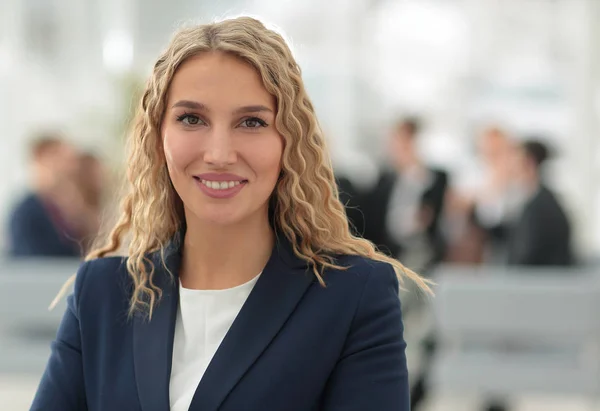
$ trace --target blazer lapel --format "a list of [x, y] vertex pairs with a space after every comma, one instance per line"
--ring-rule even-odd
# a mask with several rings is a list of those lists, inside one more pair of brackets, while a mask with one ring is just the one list
[[143, 411], [166, 411], [170, 410], [169, 387], [172, 359], [173, 343], [178, 303], [178, 295], [179, 289], [177, 280], [181, 259], [178, 245], [174, 241], [166, 250], [165, 259], [166, 265], [175, 278], [170, 275], [161, 262], [160, 253], [154, 253], [151, 257], [155, 266], [154, 281], [164, 291], [159, 304], [154, 310], [150, 321], [142, 315], [135, 315], [133, 321], [133, 347], [135, 374], [140, 403]]
[[216, 411], [226, 397], [273, 339], [293, 311], [310, 284], [314, 283], [314, 277], [307, 269], [307, 264], [293, 254], [290, 244], [284, 239], [277, 239], [272, 255], [255, 286], [217, 351], [198, 386], [190, 406], [190, 411]]

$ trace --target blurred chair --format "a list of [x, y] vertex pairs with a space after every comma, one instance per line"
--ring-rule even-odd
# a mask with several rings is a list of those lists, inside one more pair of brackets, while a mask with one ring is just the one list
[[570, 271], [563, 269], [520, 269], [457, 268], [441, 267], [436, 274], [439, 283], [434, 301], [434, 309], [441, 346], [434, 362], [430, 384], [436, 394], [453, 393], [475, 393], [487, 398], [513, 398], [531, 394], [580, 396], [590, 398], [596, 405], [600, 393], [600, 277], [597, 272], [580, 270]]
[[48, 306], [66, 280], [75, 273], [80, 263], [78, 259], [58, 259], [31, 259], [19, 261], [15, 260], [5, 261], [0, 265], [0, 347], [0, 374], [41, 374], [44, 368], [50, 352], [50, 343], [54, 338], [66, 306], [65, 300], [61, 301], [55, 309], [49, 312]]

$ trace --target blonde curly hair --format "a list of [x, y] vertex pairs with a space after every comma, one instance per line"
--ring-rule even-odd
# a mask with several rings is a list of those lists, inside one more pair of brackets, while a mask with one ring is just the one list
[[214, 23], [185, 28], [175, 34], [166, 50], [157, 61], [142, 98], [131, 135], [127, 177], [129, 189], [122, 202], [122, 212], [105, 245], [91, 252], [85, 260], [102, 257], [117, 251], [128, 236], [127, 268], [134, 287], [130, 303], [130, 315], [139, 310], [146, 311], [151, 318], [153, 308], [161, 296], [161, 290], [153, 281], [154, 265], [148, 256], [150, 252], [161, 251], [164, 265], [164, 248], [185, 223], [182, 203], [170, 180], [162, 150], [160, 129], [165, 111], [167, 92], [174, 75], [183, 62], [193, 56], [206, 52], [221, 52], [233, 55], [251, 64], [258, 72], [267, 91], [275, 97], [277, 106], [276, 128], [284, 140], [281, 176], [272, 195], [272, 211], [276, 231], [284, 235], [292, 245], [296, 255], [308, 263], [320, 283], [324, 285], [323, 270], [327, 268], [345, 269], [336, 265], [333, 255], [359, 255], [391, 264], [395, 269], [402, 284], [405, 277], [411, 279], [422, 289], [430, 293], [428, 282], [395, 260], [377, 251], [372, 242], [351, 235], [344, 207], [339, 200], [331, 163], [323, 136], [318, 124], [313, 106], [305, 91], [300, 69], [282, 36], [266, 27], [258, 20], [246, 16]]

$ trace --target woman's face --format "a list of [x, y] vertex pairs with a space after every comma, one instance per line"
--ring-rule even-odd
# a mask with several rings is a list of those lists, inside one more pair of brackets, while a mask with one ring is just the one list
[[169, 173], [174, 186], [183, 202], [187, 219], [194, 218], [204, 223], [228, 225], [263, 216], [268, 212], [268, 203], [280, 174], [283, 149], [283, 141], [275, 127], [276, 106], [274, 97], [267, 92], [258, 73], [252, 66], [233, 56], [219, 52], [202, 54], [189, 59], [180, 66], [173, 78], [167, 98], [167, 104], [162, 126], [163, 147]]

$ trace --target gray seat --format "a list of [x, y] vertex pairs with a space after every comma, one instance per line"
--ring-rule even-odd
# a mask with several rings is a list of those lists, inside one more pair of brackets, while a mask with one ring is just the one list
[[64, 298], [53, 311], [48, 310], [49, 305], [65, 281], [75, 273], [80, 263], [78, 260], [64, 259], [21, 260], [4, 261], [0, 269], [0, 347], [0, 373], [17, 373], [36, 374], [41, 373], [48, 358], [51, 341], [55, 338], [56, 331], [66, 307]]
[[593, 270], [535, 269], [474, 269], [455, 267], [442, 267], [437, 274], [438, 286], [433, 304], [440, 345], [434, 364], [431, 379], [432, 389], [440, 393], [476, 393], [485, 396], [516, 397], [531, 394], [554, 394], [584, 396], [595, 399], [600, 392], [600, 275]]

